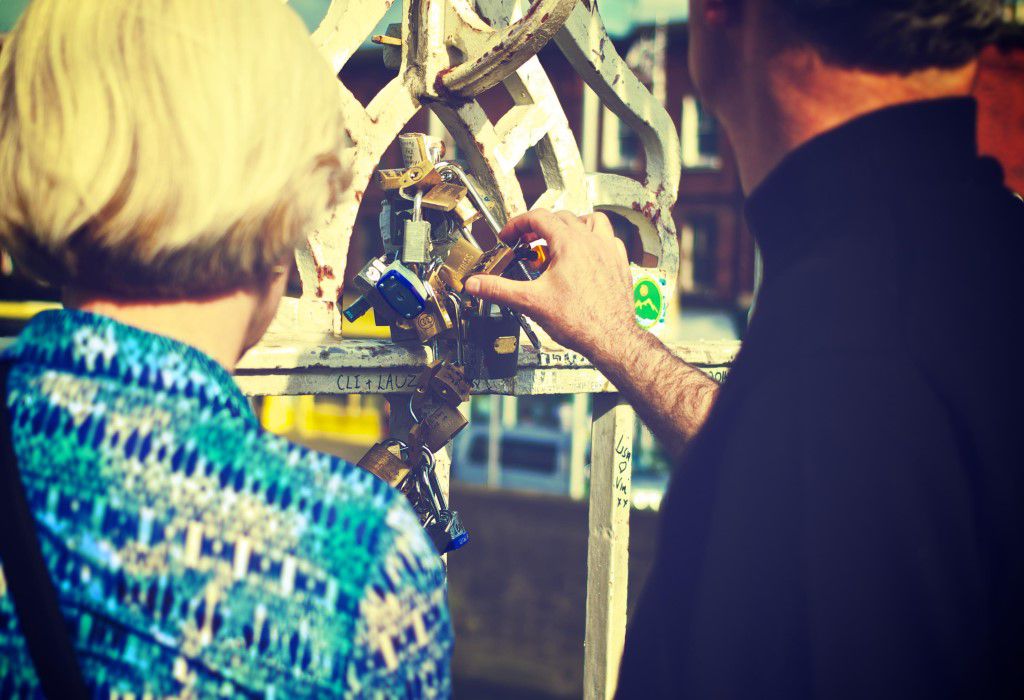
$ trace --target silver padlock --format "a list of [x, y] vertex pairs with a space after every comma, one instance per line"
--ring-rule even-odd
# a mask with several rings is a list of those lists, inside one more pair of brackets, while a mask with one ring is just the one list
[[418, 191], [413, 201], [412, 218], [405, 222], [402, 245], [402, 261], [407, 264], [422, 264], [430, 261], [431, 235], [432, 225], [422, 218], [422, 205], [423, 193]]

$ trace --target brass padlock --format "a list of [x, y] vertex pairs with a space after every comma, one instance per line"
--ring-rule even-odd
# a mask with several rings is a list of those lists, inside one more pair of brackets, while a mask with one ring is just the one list
[[454, 242], [447, 257], [439, 270], [439, 276], [443, 282], [456, 292], [462, 293], [465, 281], [481, 259], [482, 252], [466, 240], [460, 239]]
[[428, 388], [438, 399], [451, 406], [456, 407], [469, 399], [472, 391], [472, 385], [467, 379], [463, 368], [445, 362], [433, 376]]
[[479, 274], [487, 274], [500, 276], [515, 259], [515, 254], [512, 248], [503, 244], [499, 244], [482, 255], [471, 270], [467, 277]]
[[417, 185], [423, 188], [428, 188], [441, 183], [442, 179], [429, 160], [427, 160], [406, 169], [386, 169], [378, 170], [378, 176], [381, 186], [385, 190], [403, 189]]
[[469, 399], [472, 391], [472, 385], [467, 379], [464, 369], [460, 366], [445, 362], [433, 360], [417, 379], [414, 399], [429, 396], [455, 408]]
[[357, 464], [360, 468], [373, 474], [393, 487], [397, 487], [406, 477], [409, 473], [410, 469], [407, 463], [408, 453], [408, 447], [404, 442], [394, 439], [389, 439], [373, 446]]
[[401, 343], [413, 341], [418, 342], [418, 334], [416, 330], [414, 321], [401, 318], [396, 316], [390, 324], [391, 338], [393, 342]]
[[435, 186], [431, 189], [423, 196], [422, 205], [425, 208], [448, 212], [455, 210], [459, 203], [463, 200], [467, 198], [467, 188], [461, 185], [450, 183], [442, 183]]
[[445, 306], [433, 294], [427, 299], [425, 311], [414, 319], [415, 329], [421, 343], [428, 343], [439, 335], [453, 328], [453, 322]]
[[467, 196], [458, 202], [454, 209], [454, 213], [464, 227], [468, 227], [482, 218], [482, 214], [473, 204], [470, 198]]
[[468, 425], [468, 419], [456, 408], [445, 404], [440, 406], [430, 413], [421, 421], [414, 424], [410, 431], [409, 436], [410, 443], [418, 447], [424, 447], [432, 452], [436, 452], [440, 450]]

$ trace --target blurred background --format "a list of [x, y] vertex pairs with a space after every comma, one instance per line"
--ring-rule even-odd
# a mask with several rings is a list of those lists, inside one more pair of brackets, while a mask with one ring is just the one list
[[[477, 397], [472, 400], [471, 425], [455, 441], [452, 474], [452, 501], [472, 534], [472, 544], [450, 557], [450, 599], [457, 641], [453, 670], [458, 696], [469, 698], [568, 698], [582, 695], [590, 428], [590, 397], [582, 396]], [[604, 0], [600, 9], [619, 52], [667, 110], [678, 128], [683, 172], [675, 217], [682, 259], [662, 338], [668, 342], [742, 340], [755, 285], [756, 248], [742, 218], [742, 196], [729, 143], [716, 122], [696, 97], [687, 69], [687, 5], [685, 0]], [[1004, 2], [1006, 21], [1018, 30], [985, 52], [975, 92], [980, 104], [979, 137], [982, 151], [1001, 160], [1011, 187], [1024, 192], [1024, 0]], [[271, 397], [253, 402], [267, 429], [354, 461], [385, 435], [384, 406], [381, 397]], [[601, 105], [553, 44], [542, 51], [539, 57], [562, 99], [588, 169], [639, 175], [644, 169], [643, 150], [636, 135]], [[673, 466], [648, 431], [639, 425], [634, 449], [629, 596], [632, 605], [651, 564], [658, 506]], [[57, 304], [55, 293], [22, 278], [0, 250], [0, 336], [13, 336], [34, 313]], [[382, 49], [368, 39], [341, 72], [341, 78], [364, 105], [395, 75], [382, 61]], [[347, 269], [351, 275], [381, 251], [377, 214], [382, 192], [368, 188], [352, 242]], [[517, 167], [528, 203], [545, 190], [537, 158], [530, 152]], [[291, 0], [311, 30], [318, 26], [328, 0]], [[457, 151], [439, 121], [424, 110], [406, 128], [449, 139], [450, 152]], [[494, 121], [513, 104], [503, 91], [491, 90], [480, 101]], [[28, 0], [0, 0], [0, 34], [12, 26]], [[343, 328], [347, 337], [384, 337], [369, 315]], [[634, 231], [623, 218], [613, 222], [637, 263], [642, 263]], [[373, 34], [402, 19], [398, 0]], [[381, 167], [399, 167], [400, 157], [393, 148]]]

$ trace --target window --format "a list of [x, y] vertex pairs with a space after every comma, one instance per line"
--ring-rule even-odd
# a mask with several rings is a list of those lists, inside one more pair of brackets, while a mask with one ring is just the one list
[[557, 473], [558, 465], [557, 455], [558, 451], [557, 445], [550, 443], [528, 441], [506, 436], [501, 439], [501, 453], [500, 462], [503, 469], [533, 472], [538, 474], [553, 475]]
[[601, 159], [603, 168], [610, 170], [632, 169], [636, 167], [641, 146], [639, 138], [634, 131], [621, 121], [617, 115], [607, 108], [603, 109], [601, 147]]
[[687, 216], [681, 231], [681, 253], [679, 285], [681, 293], [705, 293], [714, 291], [717, 281], [718, 220], [713, 213], [695, 213]]
[[488, 446], [489, 440], [486, 435], [474, 436], [468, 454], [468, 460], [473, 466], [482, 465], [488, 464]]
[[722, 165], [720, 151], [720, 137], [718, 123], [711, 114], [706, 111], [693, 95], [683, 97], [680, 136], [683, 167], [693, 169], [720, 169]]

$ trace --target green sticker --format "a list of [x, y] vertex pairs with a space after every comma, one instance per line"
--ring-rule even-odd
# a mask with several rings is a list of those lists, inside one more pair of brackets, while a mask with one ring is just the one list
[[655, 326], [662, 319], [665, 305], [664, 297], [660, 285], [653, 279], [649, 277], [641, 277], [635, 281], [633, 294], [636, 319], [639, 325], [646, 330]]

